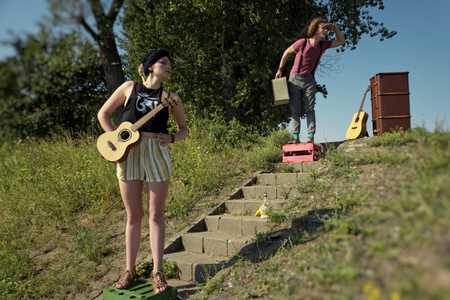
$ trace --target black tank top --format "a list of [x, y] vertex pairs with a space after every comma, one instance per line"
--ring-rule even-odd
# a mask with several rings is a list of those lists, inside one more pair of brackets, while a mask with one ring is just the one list
[[[150, 89], [139, 83], [135, 82], [130, 96], [125, 106], [122, 111], [120, 122], [128, 121], [134, 123], [147, 113], [152, 110], [161, 103], [161, 97], [163, 89], [162, 86], [158, 89]], [[169, 111], [168, 107], [164, 107], [161, 111], [157, 113], [154, 117], [144, 124], [139, 130], [140, 131], [159, 133], [168, 133], [167, 129], [168, 125]]]

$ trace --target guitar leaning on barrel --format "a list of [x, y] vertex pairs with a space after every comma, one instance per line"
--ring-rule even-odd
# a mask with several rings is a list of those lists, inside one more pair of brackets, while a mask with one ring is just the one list
[[363, 97], [360, 107], [358, 112], [354, 114], [350, 125], [347, 130], [346, 134], [346, 138], [349, 139], [356, 139], [367, 135], [367, 130], [366, 125], [368, 117], [367, 113], [363, 111], [363, 107], [366, 96], [370, 89], [370, 85], [366, 90]]
[[153, 117], [165, 107], [176, 105], [176, 100], [171, 98], [169, 94], [169, 97], [165, 98], [158, 106], [149, 112], [133, 124], [133, 123], [126, 121], [121, 123], [114, 131], [106, 132], [100, 135], [97, 140], [97, 148], [101, 155], [107, 160], [112, 162], [116, 162], [123, 159], [129, 147], [130, 146], [138, 141], [140, 137], [138, 129]]

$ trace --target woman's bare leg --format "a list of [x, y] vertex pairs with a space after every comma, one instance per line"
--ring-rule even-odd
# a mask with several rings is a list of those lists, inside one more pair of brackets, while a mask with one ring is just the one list
[[165, 236], [165, 218], [164, 214], [165, 206], [165, 202], [167, 197], [169, 184], [166, 181], [161, 183], [149, 183], [149, 220], [150, 242], [151, 249], [153, 261], [153, 271], [155, 272], [163, 270], [163, 256]]
[[142, 202], [142, 181], [125, 181], [119, 180], [119, 185], [122, 198], [126, 210], [127, 218], [125, 235], [126, 245], [126, 266], [127, 270], [134, 270], [135, 267], [137, 254], [139, 249], [140, 241], [141, 220], [143, 215]]

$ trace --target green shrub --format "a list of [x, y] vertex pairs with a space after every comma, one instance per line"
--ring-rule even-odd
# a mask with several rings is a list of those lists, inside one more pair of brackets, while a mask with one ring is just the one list
[[268, 137], [257, 140], [253, 149], [246, 153], [248, 166], [249, 165], [252, 169], [256, 169], [268, 171], [272, 169], [274, 163], [281, 162], [282, 152], [281, 146], [287, 143], [291, 137], [287, 131], [282, 130], [272, 132]]

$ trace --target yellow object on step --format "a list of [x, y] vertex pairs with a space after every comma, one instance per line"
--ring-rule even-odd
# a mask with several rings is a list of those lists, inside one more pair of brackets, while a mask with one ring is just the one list
[[258, 209], [255, 214], [255, 216], [262, 218], [269, 218], [269, 215], [267, 214], [269, 210], [268, 207], [263, 204], [258, 208]]
[[267, 193], [264, 194], [264, 199], [263, 203], [257, 210], [255, 214], [256, 217], [265, 218], [269, 218], [268, 212], [269, 214], [270, 209], [267, 197]]

